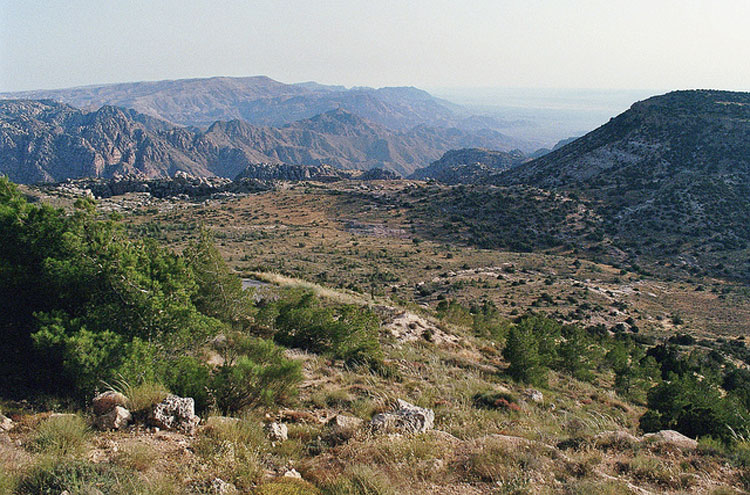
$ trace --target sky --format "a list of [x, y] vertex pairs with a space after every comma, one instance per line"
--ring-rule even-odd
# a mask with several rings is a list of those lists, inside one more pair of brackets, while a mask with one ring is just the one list
[[58, 88], [103, 83], [195, 77], [265, 75], [284, 82], [316, 81], [328, 84], [438, 88], [584, 88], [617, 89], [657, 88], [670, 89], [703, 88], [750, 90], [750, 0], [244, 0], [116, 0], [0, 0], [0, 91]]

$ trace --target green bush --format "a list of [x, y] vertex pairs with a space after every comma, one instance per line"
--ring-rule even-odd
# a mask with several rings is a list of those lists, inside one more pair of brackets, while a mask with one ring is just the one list
[[301, 365], [299, 361], [289, 359], [284, 356], [284, 350], [270, 341], [260, 338], [242, 335], [231, 337], [227, 346], [228, 352], [225, 363], [214, 370], [209, 380], [208, 391], [218, 409], [229, 412], [233, 412], [257, 405], [268, 405], [288, 399], [296, 394], [296, 387], [302, 379]]
[[648, 391], [648, 410], [640, 420], [640, 428], [647, 432], [657, 431], [663, 429], [674, 429], [690, 437], [709, 436], [731, 443], [739, 436], [746, 436], [750, 431], [750, 414], [737, 400], [730, 396], [724, 396], [717, 386], [690, 375], [681, 376], [670, 375], [671, 380], [664, 382]]
[[532, 328], [526, 325], [514, 325], [509, 332], [503, 353], [503, 357], [510, 363], [507, 372], [512, 378], [520, 382], [541, 385], [546, 384], [547, 368], [543, 365], [539, 350], [539, 343], [534, 333]]
[[[0, 396], [21, 397], [34, 393], [56, 393], [64, 389], [80, 399], [88, 398], [102, 380], [111, 381], [121, 375], [131, 381], [154, 380], [163, 363], [171, 361], [225, 328], [225, 323], [212, 316], [221, 304], [210, 299], [217, 295], [208, 290], [216, 282], [201, 269], [201, 255], [211, 255], [211, 266], [222, 264], [209, 249], [195, 250], [196, 254], [187, 260], [147, 239], [135, 240], [128, 238], [122, 225], [114, 219], [96, 220], [93, 201], [77, 200], [75, 213], [68, 213], [45, 204], [29, 204], [8, 179], [0, 178], [0, 230], [3, 234], [0, 253], [0, 331], [5, 341], [0, 350]], [[32, 369], [24, 365], [30, 360], [38, 364]]]
[[277, 314], [274, 323], [277, 330], [274, 338], [279, 343], [288, 347], [297, 347], [317, 353], [327, 354], [350, 364], [361, 364], [375, 366], [382, 364], [383, 354], [378, 338], [380, 322], [376, 314], [367, 308], [351, 305], [325, 306], [311, 291], [294, 289], [286, 291], [282, 298], [270, 312]]

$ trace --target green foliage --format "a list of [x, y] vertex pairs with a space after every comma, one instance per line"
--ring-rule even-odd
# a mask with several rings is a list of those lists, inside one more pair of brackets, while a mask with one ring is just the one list
[[511, 329], [507, 338], [506, 345], [503, 351], [503, 357], [509, 361], [508, 374], [517, 381], [539, 385], [545, 384], [547, 379], [547, 369], [543, 364], [539, 349], [539, 343], [533, 329], [527, 325], [515, 325]]
[[297, 347], [314, 352], [326, 354], [350, 364], [361, 364], [377, 367], [382, 365], [383, 353], [378, 340], [380, 321], [376, 314], [367, 308], [351, 305], [325, 306], [311, 291], [299, 289], [291, 289], [286, 291], [281, 299], [271, 307], [265, 309], [262, 313], [274, 315], [273, 321], [276, 331], [274, 338], [279, 343], [288, 347]]
[[[158, 246], [153, 240], [130, 240], [117, 220], [95, 220], [93, 202], [86, 200], [77, 201], [77, 210], [71, 214], [44, 204], [30, 205], [7, 179], [0, 177], [0, 230], [4, 234], [0, 247], [0, 314], [5, 315], [0, 324], [4, 344], [0, 349], [0, 393], [7, 396], [22, 396], [32, 392], [55, 392], [65, 389], [80, 398], [89, 396], [102, 380], [111, 381], [120, 376], [134, 382], [157, 379], [166, 364], [199, 345], [225, 327], [215, 316], [230, 304], [211, 290], [224, 287], [235, 296], [237, 284], [229, 282], [228, 271], [205, 237], [189, 249], [190, 258], [186, 259]], [[222, 319], [240, 325], [238, 314], [247, 315], [249, 310], [247, 304]], [[31, 360], [36, 364], [31, 368], [24, 365]]]
[[238, 330], [245, 330], [251, 326], [255, 309], [251, 292], [243, 290], [240, 278], [230, 270], [215, 246], [212, 236], [208, 230], [201, 229], [198, 240], [189, 244], [183, 254], [198, 286], [197, 291], [193, 294], [192, 299], [195, 305], [203, 314], [216, 318]]
[[234, 412], [258, 405], [268, 405], [288, 399], [296, 393], [296, 386], [302, 379], [301, 365], [299, 361], [291, 360], [285, 357], [282, 348], [267, 340], [238, 334], [227, 347], [230, 351], [226, 354], [225, 363], [212, 372], [207, 387], [215, 406], [221, 411]]
[[736, 439], [738, 435], [747, 435], [750, 431], [750, 413], [732, 397], [724, 397], [718, 387], [687, 373], [683, 376], [671, 375], [669, 380], [651, 389], [648, 393], [648, 404], [649, 410], [640, 420], [642, 430], [649, 432], [664, 429], [673, 429], [691, 437], [710, 436], [730, 442]]

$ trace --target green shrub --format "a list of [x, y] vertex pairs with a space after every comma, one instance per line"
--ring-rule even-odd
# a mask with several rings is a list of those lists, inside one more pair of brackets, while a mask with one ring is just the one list
[[160, 374], [166, 386], [175, 394], [184, 397], [192, 397], [195, 401], [196, 410], [200, 411], [204, 411], [211, 405], [211, 400], [209, 391], [211, 375], [211, 368], [199, 359], [189, 355], [185, 355], [177, 358], [168, 365]]
[[664, 429], [674, 429], [690, 437], [709, 436], [728, 442], [734, 441], [738, 435], [747, 435], [750, 430], [750, 413], [732, 396], [723, 396], [718, 387], [708, 382], [687, 374], [681, 377], [670, 375], [671, 381], [665, 381], [648, 392], [648, 410], [639, 421], [641, 429], [648, 432]]
[[[169, 362], [225, 328], [225, 324], [214, 318], [206, 281], [195, 266], [203, 255], [211, 255], [204, 249], [189, 260], [160, 246], [153, 239], [128, 239], [124, 226], [115, 219], [97, 220], [93, 201], [79, 199], [72, 214], [45, 204], [30, 204], [6, 178], [0, 178], [0, 230], [3, 234], [0, 253], [0, 327], [5, 342], [0, 351], [0, 395], [21, 397], [33, 393], [58, 393], [61, 389], [82, 400], [90, 396], [102, 380], [113, 381], [119, 374], [132, 381], [154, 380], [160, 363]], [[38, 364], [32, 369], [24, 365], [30, 360]], [[210, 259], [213, 266], [221, 263], [215, 256]]]
[[476, 406], [491, 409], [500, 409], [516, 411], [520, 410], [517, 397], [513, 393], [490, 391], [489, 392], [479, 393], [473, 396], [473, 401]]
[[152, 381], [145, 381], [134, 385], [123, 379], [118, 379], [109, 388], [124, 395], [128, 401], [128, 407], [133, 414], [142, 414], [147, 412], [155, 405], [163, 401], [169, 395], [169, 391], [165, 386], [160, 383]]
[[66, 415], [53, 416], [45, 420], [39, 424], [33, 437], [33, 445], [35, 450], [58, 457], [78, 456], [82, 453], [89, 434], [89, 429], [85, 421], [78, 415]]
[[209, 394], [219, 411], [232, 412], [259, 405], [269, 405], [287, 400], [297, 393], [296, 387], [302, 379], [301, 362], [286, 358], [282, 348], [267, 340], [248, 336], [239, 335], [232, 338], [227, 347], [232, 351], [226, 358], [226, 362], [214, 371], [209, 381]]
[[297, 347], [318, 353], [328, 354], [349, 364], [379, 365], [383, 362], [383, 354], [378, 338], [380, 322], [376, 314], [367, 308], [351, 305], [324, 306], [321, 302], [311, 291], [301, 290], [288, 290], [277, 306], [278, 315], [275, 319], [276, 332], [275, 341], [288, 347]]

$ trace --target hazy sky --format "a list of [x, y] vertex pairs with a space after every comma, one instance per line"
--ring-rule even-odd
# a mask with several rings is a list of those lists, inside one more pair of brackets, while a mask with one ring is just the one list
[[305, 0], [254, 0], [236, 1], [150, 0], [144, 1], [106, 0], [0, 0], [0, 91], [62, 87], [109, 82], [229, 75], [266, 75], [285, 82], [315, 81], [348, 85], [409, 85], [428, 87], [701, 88], [750, 89], [750, 0]]

